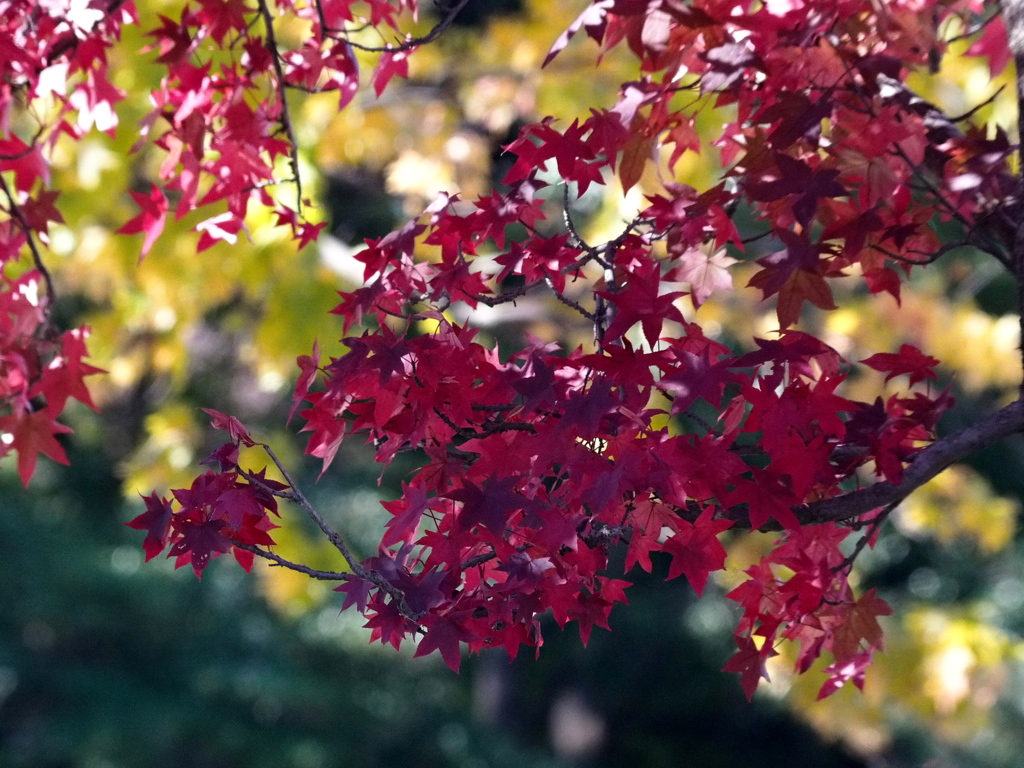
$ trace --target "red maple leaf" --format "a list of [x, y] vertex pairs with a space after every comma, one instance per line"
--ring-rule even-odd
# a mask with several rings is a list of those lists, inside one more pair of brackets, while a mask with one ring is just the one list
[[559, 175], [566, 182], [578, 182], [578, 195], [583, 195], [592, 183], [604, 184], [599, 166], [609, 161], [590, 162], [595, 160], [595, 153], [584, 138], [588, 130], [587, 125], [576, 120], [561, 134], [552, 125], [553, 119], [549, 118], [524, 130], [521, 137], [507, 147], [507, 151], [517, 155], [518, 159], [501, 183], [510, 184], [532, 177], [538, 170], [545, 168], [548, 160], [555, 159]]
[[1005, 20], [1002, 14], [995, 14], [990, 21], [982, 26], [981, 34], [966, 51], [967, 56], [986, 56], [989, 60], [989, 71], [993, 80], [1003, 72], [1012, 58], [1011, 49], [1008, 42]]
[[860, 362], [880, 372], [887, 372], [885, 382], [904, 374], [910, 375], [910, 386], [928, 379], [937, 380], [937, 374], [933, 369], [941, 362], [933, 357], [924, 354], [915, 346], [908, 344], [902, 344], [898, 353], [878, 353]]
[[45, 395], [47, 404], [54, 413], [62, 413], [68, 399], [73, 398], [84, 404], [93, 410], [98, 411], [84, 382], [84, 377], [107, 372], [102, 369], [84, 363], [82, 358], [87, 355], [85, 340], [89, 332], [89, 328], [78, 328], [64, 333], [61, 338], [60, 354], [44, 369], [40, 378], [30, 391], [30, 397], [39, 394]]
[[806, 163], [777, 151], [774, 155], [775, 167], [767, 170], [761, 179], [747, 181], [746, 192], [751, 200], [768, 202], [787, 197], [796, 196], [791, 201], [793, 215], [800, 224], [806, 228], [815, 214], [819, 198], [846, 196], [850, 192], [835, 179], [841, 171], [834, 169], [814, 169]]
[[660, 264], [649, 260], [625, 278], [625, 286], [616, 291], [605, 290], [596, 292], [616, 307], [615, 315], [605, 334], [605, 342], [616, 341], [637, 322], [641, 323], [645, 339], [653, 346], [659, 338], [664, 321], [673, 320], [680, 323], [684, 322], [683, 317], [674, 304], [675, 299], [684, 296], [683, 292], [660, 293], [662, 282]]
[[320, 354], [318, 341], [314, 341], [312, 354], [308, 356], [304, 355], [297, 357], [297, 363], [301, 372], [296, 382], [292, 397], [292, 405], [289, 411], [288, 420], [289, 424], [298, 407], [304, 400], [319, 372]]
[[70, 464], [65, 451], [54, 435], [72, 433], [71, 429], [55, 421], [55, 414], [49, 406], [36, 411], [26, 412], [0, 417], [0, 435], [5, 434], [10, 435], [9, 447], [18, 452], [18, 474], [26, 489], [36, 467], [38, 456], [41, 452], [56, 462], [66, 465]]
[[371, 629], [371, 642], [380, 640], [382, 644], [390, 644], [398, 651], [409, 628], [411, 622], [401, 614], [394, 602], [384, 602], [381, 598], [371, 598], [369, 609], [375, 612], [369, 617], [364, 627]]
[[791, 508], [800, 502], [779, 480], [773, 472], [754, 468], [754, 481], [736, 479], [736, 489], [723, 500], [725, 506], [748, 505], [751, 529], [757, 530], [767, 523], [770, 517], [776, 519], [783, 528], [798, 528], [800, 524]]
[[178, 516], [180, 522], [176, 526], [176, 534], [180, 537], [171, 547], [167, 557], [176, 557], [175, 569], [190, 563], [197, 577], [201, 578], [202, 572], [212, 557], [228, 552], [232, 546], [231, 541], [222, 534], [228, 525], [224, 520], [212, 519], [196, 523], [194, 516]]
[[[254, 493], [253, 486], [239, 485], [227, 490], [218, 497], [214, 506], [214, 514], [218, 517], [226, 520], [232, 529], [238, 529], [243, 526], [247, 518], [253, 517], [260, 518], [264, 517], [264, 510]], [[257, 541], [245, 541], [245, 543], [269, 543], [265, 540]]]
[[249, 447], [256, 445], [256, 443], [250, 436], [247, 430], [236, 417], [229, 416], [211, 408], [202, 408], [211, 418], [211, 425], [214, 429], [225, 430], [229, 432], [231, 440]]
[[10, 138], [0, 139], [0, 172], [12, 171], [14, 175], [15, 189], [24, 192], [29, 192], [40, 180], [48, 184], [50, 179], [49, 166], [42, 152], [42, 146], [38, 144], [27, 144], [14, 134]]
[[26, 220], [33, 229], [40, 234], [40, 239], [48, 242], [46, 238], [49, 227], [49, 222], [64, 223], [63, 217], [54, 204], [61, 192], [55, 190], [42, 190], [34, 197], [28, 199], [22, 206], [22, 211]]
[[462, 502], [462, 508], [458, 518], [458, 526], [460, 530], [468, 531], [480, 524], [498, 538], [503, 538], [509, 513], [524, 506], [526, 499], [512, 490], [521, 480], [517, 477], [498, 478], [490, 478], [484, 483], [482, 488], [470, 482], [464, 482], [461, 487], [446, 494], [447, 498]]
[[247, 23], [246, 14], [249, 10], [244, 0], [198, 0], [200, 8], [196, 14], [207, 28], [211, 36], [218, 44], [222, 43], [226, 35], [232, 31], [244, 29]]
[[625, 572], [629, 572], [638, 562], [644, 571], [650, 573], [652, 569], [650, 552], [662, 550], [659, 541], [663, 527], [675, 532], [679, 530], [680, 520], [670, 505], [645, 499], [635, 504], [628, 518], [629, 524], [634, 528], [626, 554]]
[[333, 590], [336, 592], [345, 593], [345, 598], [343, 602], [341, 610], [343, 611], [354, 605], [359, 613], [365, 613], [367, 609], [367, 603], [369, 599], [371, 589], [375, 586], [370, 582], [352, 575], [347, 581]]
[[819, 690], [816, 700], [821, 700], [830, 696], [843, 687], [848, 682], [852, 681], [859, 689], [863, 689], [867, 665], [871, 664], [873, 648], [845, 660], [836, 662], [825, 668], [824, 672], [828, 677]]
[[417, 535], [421, 518], [429, 506], [432, 497], [428, 497], [423, 487], [416, 485], [410, 486], [403, 482], [402, 486], [403, 492], [402, 497], [393, 501], [381, 501], [382, 506], [394, 516], [385, 525], [387, 530], [382, 539], [381, 544], [385, 547], [389, 547], [401, 541], [407, 544], [412, 544]]
[[766, 643], [760, 651], [750, 636], [737, 636], [735, 640], [739, 649], [726, 663], [723, 667], [723, 671], [739, 673], [741, 677], [741, 686], [749, 701], [752, 697], [761, 679], [770, 680], [766, 667], [766, 660], [778, 654]]
[[414, 658], [422, 657], [431, 653], [435, 650], [439, 651], [446, 665], [451, 668], [454, 672], [458, 672], [461, 664], [461, 642], [475, 642], [479, 640], [478, 636], [463, 623], [447, 617], [429, 615], [422, 618], [423, 623], [427, 628], [427, 632], [417, 647]]
[[323, 459], [321, 477], [331, 464], [345, 435], [347, 422], [338, 418], [337, 414], [330, 407], [331, 400], [322, 392], [308, 393], [305, 399], [314, 405], [299, 414], [307, 421], [300, 431], [313, 431], [306, 448], [306, 454]]
[[122, 234], [146, 233], [140, 255], [140, 260], [146, 256], [164, 229], [168, 204], [167, 200], [163, 193], [155, 184], [151, 184], [150, 194], [129, 191], [133, 198], [142, 210], [140, 214], [129, 221], [117, 231]]
[[702, 594], [710, 572], [723, 569], [727, 553], [716, 535], [732, 526], [732, 521], [722, 519], [714, 520], [714, 509], [708, 506], [693, 524], [683, 520], [679, 520], [677, 533], [664, 542], [662, 549], [671, 554], [673, 558], [667, 578], [672, 579], [684, 574], [698, 596]]
[[705, 249], [688, 249], [680, 258], [681, 262], [673, 273], [673, 279], [690, 284], [690, 294], [695, 308], [699, 308], [711, 294], [717, 291], [728, 290], [733, 287], [732, 276], [728, 269], [739, 261], [726, 255], [724, 250], [718, 251], [709, 256]]
[[596, 594], [584, 594], [579, 596], [577, 607], [570, 611], [570, 618], [577, 621], [579, 625], [579, 631], [582, 643], [586, 647], [593, 629], [595, 625], [609, 630], [608, 619], [613, 603]]
[[853, 658], [863, 650], [863, 642], [869, 648], [881, 648], [883, 643], [883, 633], [877, 617], [892, 615], [892, 609], [886, 601], [877, 597], [876, 590], [872, 587], [855, 602], [846, 607], [844, 620], [834, 632], [830, 649], [838, 662], [845, 662]]
[[409, 67], [409, 51], [402, 50], [393, 52], [387, 51], [382, 54], [372, 79], [374, 89], [377, 96], [381, 95], [392, 78], [396, 76], [404, 78], [408, 77]]
[[143, 498], [147, 511], [136, 517], [125, 525], [137, 530], [146, 530], [147, 534], [143, 542], [143, 547], [148, 561], [162, 552], [167, 543], [172, 515], [172, 507], [169, 501], [159, 496], [154, 492], [149, 496]]
[[676, 359], [677, 365], [666, 369], [672, 371], [657, 382], [656, 387], [672, 396], [671, 415], [686, 412], [696, 400], [701, 399], [717, 409], [721, 403], [724, 387], [733, 378], [726, 360], [712, 363], [712, 352], [710, 347], [706, 347], [700, 355], [676, 348], [671, 351]]

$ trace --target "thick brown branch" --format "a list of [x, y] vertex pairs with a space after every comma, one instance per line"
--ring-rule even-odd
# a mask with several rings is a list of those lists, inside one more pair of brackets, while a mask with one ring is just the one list
[[[833, 498], [801, 506], [794, 510], [803, 524], [813, 524], [845, 521], [874, 510], [898, 504], [915, 490], [954, 463], [982, 449], [992, 445], [1016, 433], [1024, 431], [1024, 401], [1018, 400], [996, 412], [956, 432], [937, 440], [919, 453], [905, 470], [900, 483], [881, 482], [869, 487]], [[736, 527], [743, 527], [742, 522], [738, 522]]]
[[[1010, 50], [1014, 56], [1016, 71], [1016, 93], [1018, 104], [1018, 131], [1024, 129], [1024, 0], [1003, 0], [1000, 4], [1004, 18]], [[1018, 295], [1018, 310], [1020, 314], [1020, 343], [1024, 348], [1024, 184], [1019, 174], [1017, 182], [1017, 191], [1015, 233], [1011, 256], [1012, 270], [1017, 281]], [[1020, 159], [1024, 163], [1024, 141], [1018, 150]], [[1024, 394], [1024, 383], [1021, 390]], [[1024, 169], [1024, 164], [1019, 167]]]

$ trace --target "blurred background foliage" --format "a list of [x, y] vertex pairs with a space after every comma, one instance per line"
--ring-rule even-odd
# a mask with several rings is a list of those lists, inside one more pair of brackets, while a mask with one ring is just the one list
[[[629, 590], [631, 605], [613, 612], [611, 633], [598, 632], [584, 652], [574, 631], [549, 630], [540, 660], [484, 654], [454, 677], [438, 660], [369, 646], [359, 616], [341, 615], [329, 586], [259, 565], [248, 578], [227, 557], [210, 566], [201, 582], [164, 561], [143, 566], [139, 535], [121, 526], [141, 509], [138, 494], [188, 484], [215, 440], [200, 405], [236, 414], [300, 473], [315, 502], [345, 531], [362, 557], [373, 553], [385, 515], [378, 502], [396, 496], [405, 471], [399, 465], [380, 481], [369, 451], [349, 440], [329, 474], [316, 484], [317, 466], [302, 459], [302, 439], [284, 428], [297, 355], [308, 354], [316, 338], [326, 355], [341, 355], [340, 326], [326, 313], [361, 277], [354, 249], [420, 211], [440, 189], [470, 197], [495, 187], [510, 165], [502, 150], [524, 123], [551, 114], [567, 120], [613, 104], [617, 85], [634, 76], [628, 55], [613, 50], [596, 70], [594, 45], [576, 41], [544, 72], [537, 69], [553, 40], [586, 4], [528, 0], [473, 0], [448, 35], [413, 56], [410, 77], [375, 100], [369, 91], [339, 115], [334, 96], [292, 96], [306, 183], [331, 234], [300, 253], [266, 215], [253, 210], [245, 237], [197, 255], [189, 218], [173, 224], [141, 265], [136, 238], [112, 235], [135, 212], [126, 189], [146, 189], [161, 158], [153, 148], [127, 155], [159, 72], [139, 50], [158, 14], [180, 14], [178, 0], [137, 0], [141, 18], [110, 61], [116, 84], [128, 92], [115, 139], [101, 134], [57, 145], [55, 179], [66, 224], [53, 228], [52, 251], [63, 319], [91, 324], [93, 362], [110, 372], [90, 382], [102, 414], [72, 413], [71, 467], [41, 466], [29, 493], [22, 492], [9, 461], [0, 467], [0, 765], [38, 768], [432, 766], [873, 766], [1017, 766], [1024, 751], [1024, 537], [1018, 529], [1024, 442], [1017, 438], [951, 469], [910, 498], [858, 564], [860, 586], [877, 588], [896, 610], [885, 623], [887, 650], [869, 672], [864, 694], [849, 689], [816, 704], [820, 678], [791, 676], [792, 648], [775, 660], [772, 683], [748, 706], [732, 676], [721, 673], [735, 617], [724, 594], [743, 578], [738, 569], [722, 575], [698, 603], [682, 580], [664, 583], [664, 562]], [[853, 277], [837, 288], [839, 311], [808, 313], [803, 323], [852, 361], [910, 342], [940, 358], [958, 404], [942, 427], [949, 431], [1013, 398], [1020, 368], [1013, 284], [996, 265], [964, 247], [909, 282], [901, 301], [868, 296]], [[560, 306], [532, 297], [512, 309], [464, 316], [505, 349], [531, 334], [572, 345], [588, 343], [589, 332]], [[962, 57], [963, 45], [915, 83], [920, 93], [955, 114], [965, 113], [1013, 77], [990, 83], [986, 61]], [[751, 269], [735, 269], [736, 292], [716, 296], [695, 314], [708, 334], [731, 344], [775, 329], [774, 312], [743, 287]], [[624, 197], [614, 182], [574, 204], [573, 215], [592, 242], [616, 231], [667, 178], [664, 162], [651, 161], [640, 184]], [[319, 567], [340, 568], [330, 549], [295, 515], [278, 534], [281, 554]], [[700, 189], [712, 185], [719, 162], [711, 149], [681, 159], [675, 178]], [[742, 570], [770, 547], [771, 537], [756, 534], [730, 541], [730, 565]], [[1015, 132], [1016, 105], [1005, 93], [973, 116]], [[879, 373], [858, 371], [846, 391], [863, 400], [884, 388]], [[697, 129], [710, 140], [724, 116], [708, 109], [697, 116]], [[281, 32], [284, 44], [304, 34], [298, 24]], [[551, 227], [561, 221], [557, 194], [551, 203]], [[434, 19], [425, 12], [416, 29], [427, 31]], [[361, 62], [367, 78], [376, 62], [369, 55]]]

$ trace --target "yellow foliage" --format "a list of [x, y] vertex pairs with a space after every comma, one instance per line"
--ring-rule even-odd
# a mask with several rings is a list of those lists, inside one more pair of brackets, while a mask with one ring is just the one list
[[[1016, 316], [992, 317], [967, 301], [951, 302], [938, 292], [938, 287], [916, 286], [914, 291], [904, 291], [902, 307], [884, 297], [846, 300], [841, 309], [823, 315], [825, 340], [851, 361], [863, 359], [877, 352], [895, 352], [902, 343], [910, 343], [942, 361], [944, 371], [952, 372], [959, 387], [972, 394], [995, 388], [1011, 398], [1018, 383], [1021, 364], [1019, 344], [1019, 324]], [[881, 385], [882, 375], [862, 370], [859, 379], [850, 381], [846, 396], [871, 400]], [[906, 390], [906, 378], [898, 378], [889, 385], [889, 391]]]
[[[258, 576], [261, 591], [273, 608], [286, 614], [295, 617], [322, 603], [328, 598], [335, 583], [314, 580], [302, 573], [273, 565], [268, 561], [258, 558], [253, 570]], [[301, 562], [313, 567], [318, 567], [343, 572], [348, 570], [332, 548], [321, 539], [311, 539], [301, 532], [301, 527], [293, 524], [273, 530], [272, 535], [279, 545], [273, 549], [277, 554], [293, 562]], [[282, 516], [301, 514], [296, 509], [281, 509]]]
[[[893, 725], [910, 717], [948, 741], [965, 742], [989, 724], [992, 710], [1007, 679], [1007, 664], [1021, 653], [1021, 645], [983, 619], [983, 606], [957, 610], [918, 607], [900, 612], [903, 620], [883, 619], [887, 650], [876, 655], [874, 665], [868, 671], [863, 692], [849, 685], [824, 701], [816, 701], [822, 678], [815, 669], [802, 677], [791, 674], [796, 648], [786, 645], [771, 667], [776, 694], [786, 694], [788, 703], [820, 733], [846, 742], [863, 754], [878, 753], [891, 739]], [[826, 662], [821, 661], [816, 667], [819, 672]]]
[[195, 452], [201, 440], [202, 426], [197, 417], [204, 415], [179, 403], [171, 403], [157, 410], [145, 419], [147, 438], [139, 448], [120, 466], [120, 472], [124, 478], [125, 495], [148, 494], [154, 489], [164, 492], [173, 487], [188, 487], [195, 475], [195, 466], [197, 459]]
[[1010, 544], [1016, 531], [1016, 520], [1020, 512], [1019, 504], [1013, 500], [995, 495], [986, 481], [969, 467], [962, 465], [954, 465], [914, 492], [901, 506], [895, 521], [901, 531], [912, 536], [930, 535], [946, 546], [962, 538], [972, 540], [985, 555], [997, 552]]

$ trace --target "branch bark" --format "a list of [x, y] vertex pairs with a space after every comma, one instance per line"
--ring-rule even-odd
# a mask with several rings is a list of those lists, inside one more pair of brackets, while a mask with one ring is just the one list
[[[1018, 136], [1024, 128], [1024, 0], [1002, 0], [1000, 4], [1007, 33], [1009, 48], [1013, 54], [1016, 71], [1016, 92], [1018, 104]], [[1020, 313], [1020, 343], [1024, 350], [1024, 185], [1020, 176], [1020, 170], [1024, 170], [1024, 143], [1020, 143], [1018, 151], [1020, 162], [1019, 166], [1016, 203], [1014, 207], [1017, 219], [1011, 258], [1012, 270], [1017, 280], [1018, 296], [1018, 309]], [[1024, 395], [1024, 382], [1020, 390]]]
[[302, 573], [313, 579], [335, 581], [347, 581], [357, 577], [352, 573], [346, 573], [314, 569], [301, 564], [292, 562], [268, 550], [252, 545], [232, 540], [232, 545], [272, 562], [278, 566]]
[[1017, 401], [958, 431], [937, 440], [918, 454], [906, 469], [900, 483], [883, 482], [837, 497], [801, 506], [795, 509], [798, 519], [804, 524], [846, 521], [870, 511], [899, 503], [915, 490], [954, 463], [982, 449], [990, 446], [1016, 433], [1024, 431], [1024, 400]]

